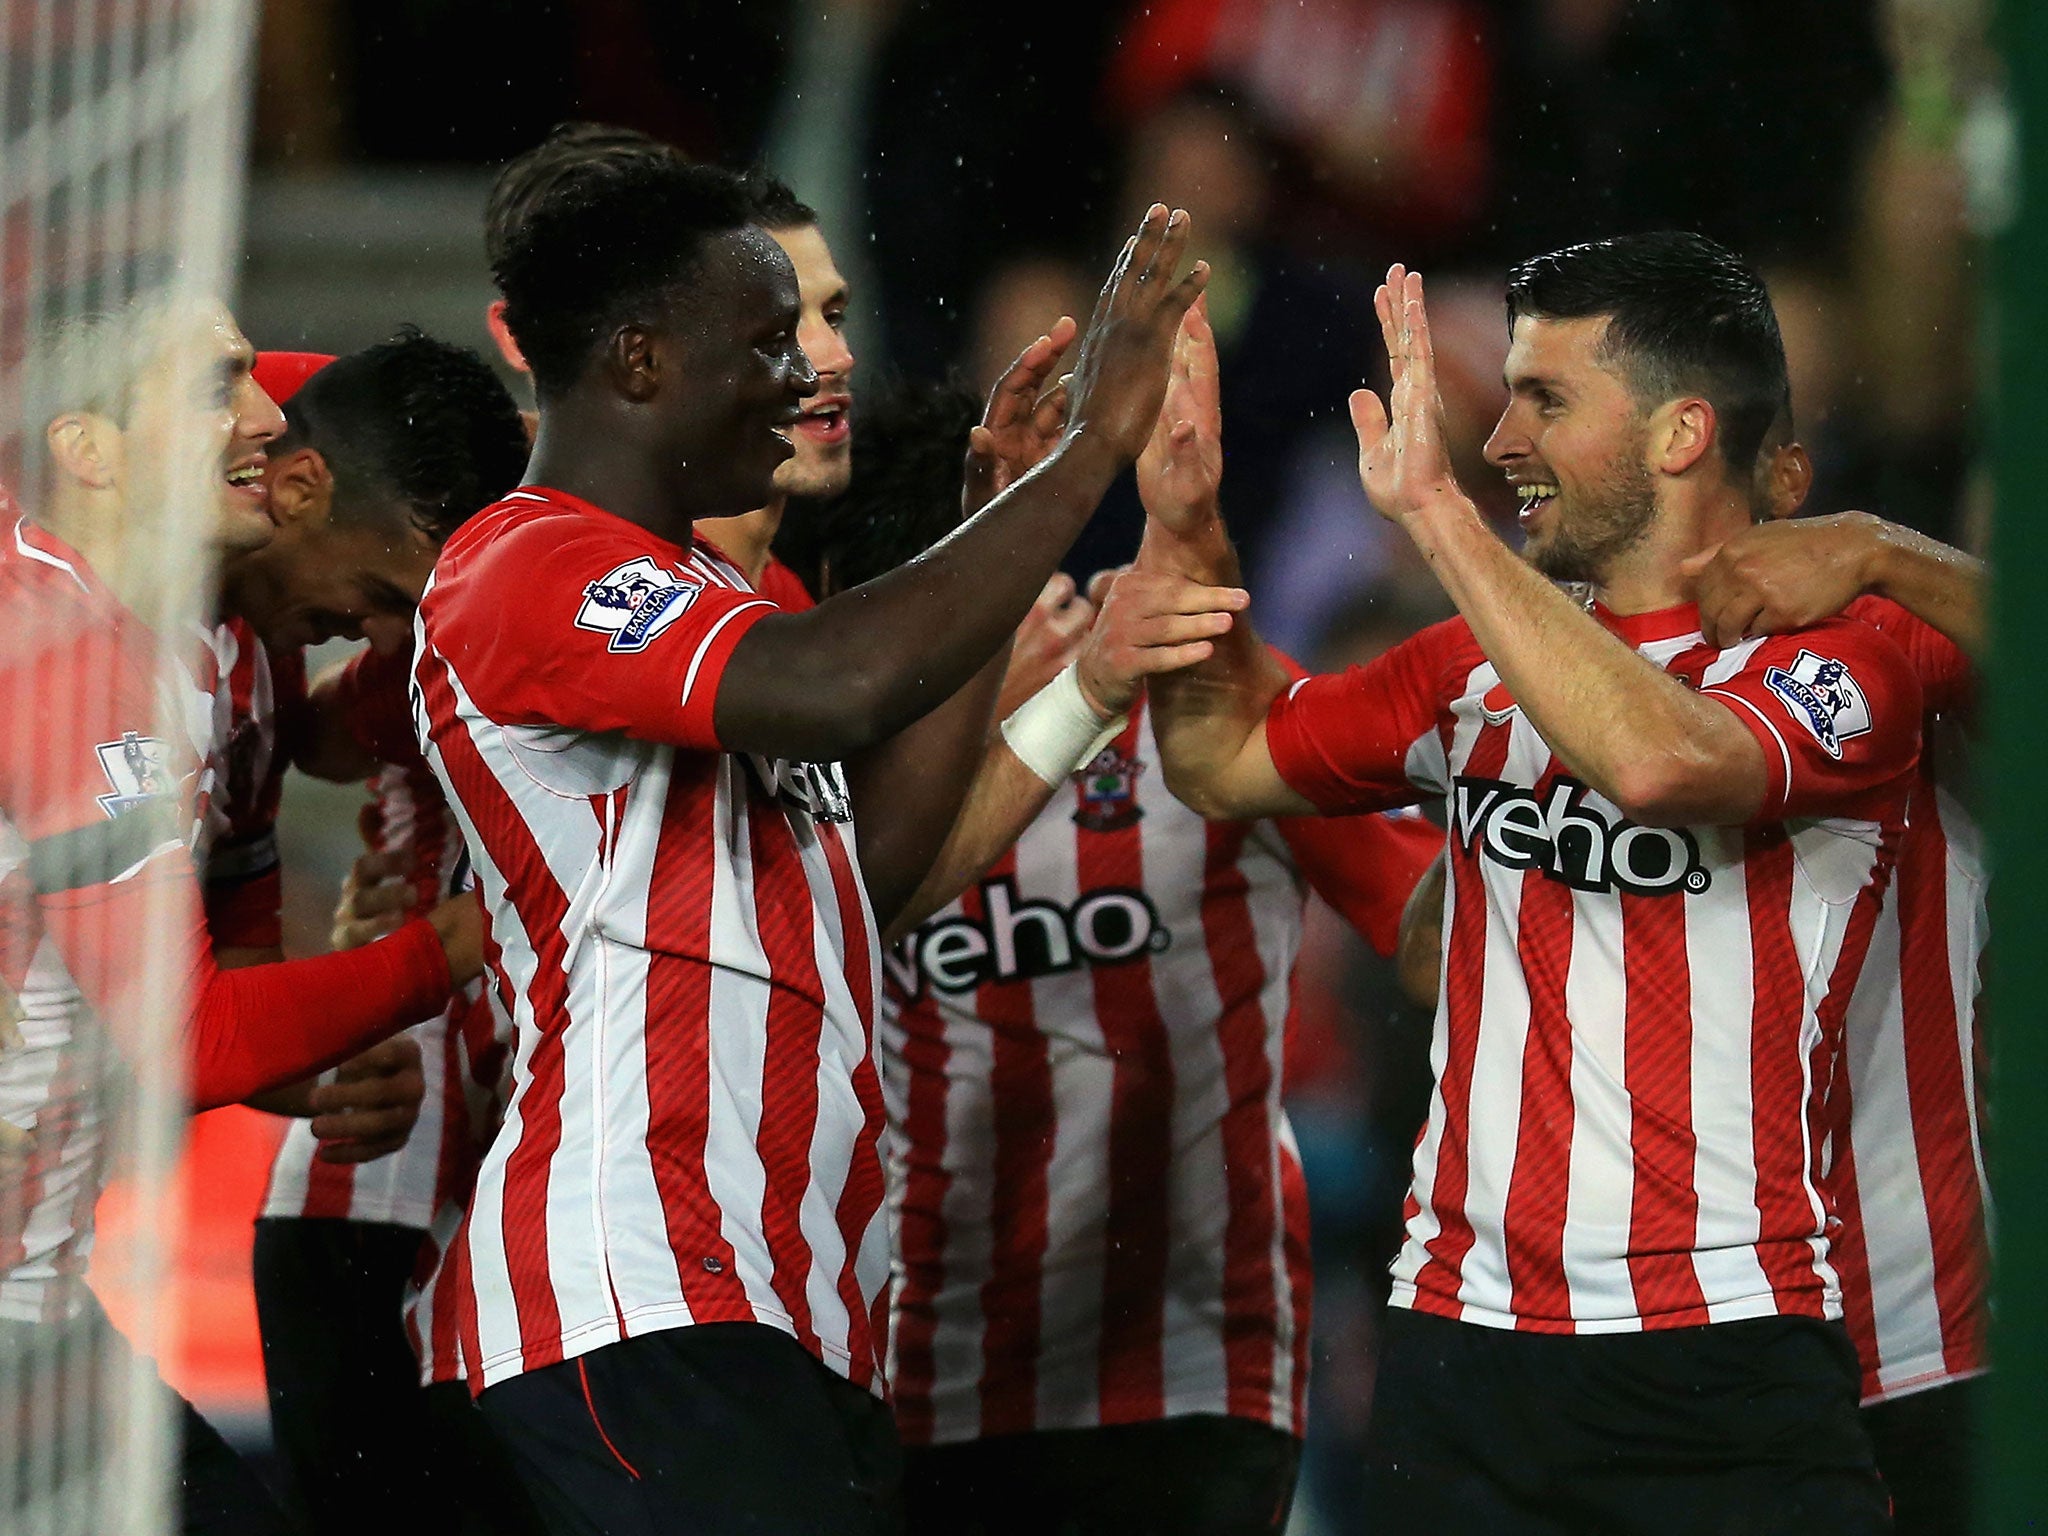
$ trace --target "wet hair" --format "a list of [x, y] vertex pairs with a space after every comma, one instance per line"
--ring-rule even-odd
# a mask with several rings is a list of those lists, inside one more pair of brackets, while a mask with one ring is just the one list
[[1774, 418], [1790, 411], [1790, 394], [1782, 338], [1769, 294], [1759, 273], [1730, 250], [1698, 234], [1665, 230], [1576, 245], [1529, 259], [1509, 271], [1506, 298], [1509, 325], [1522, 316], [1550, 319], [1608, 318], [1601, 351], [1645, 411], [1685, 394], [1705, 398], [1715, 409], [1720, 453], [1735, 478], [1749, 480]]
[[689, 284], [713, 238], [751, 223], [744, 183], [731, 172], [666, 156], [628, 156], [595, 163], [556, 184], [524, 212], [493, 271], [506, 302], [504, 319], [532, 372], [537, 397], [544, 402], [562, 396], [580, 377], [591, 356], [622, 324], [647, 320], [689, 296]]
[[970, 431], [981, 413], [973, 396], [956, 381], [914, 384], [893, 380], [863, 393], [853, 432], [849, 487], [834, 498], [791, 499], [773, 550], [820, 599], [860, 584], [910, 561], [951, 532], [960, 522], [964, 456]]
[[442, 543], [467, 519], [517, 486], [523, 475], [529, 447], [518, 409], [502, 381], [476, 352], [435, 339], [408, 325], [386, 341], [339, 358], [313, 373], [283, 406], [287, 431], [269, 451], [274, 456], [305, 445], [319, 450], [336, 482], [331, 516], [338, 523], [371, 523], [397, 512], [434, 542]]
[[556, 190], [590, 168], [638, 158], [685, 163], [688, 158], [677, 148], [632, 128], [574, 120], [556, 125], [542, 142], [506, 163], [498, 172], [486, 200], [484, 236], [487, 262], [494, 271], [503, 259], [513, 234], [522, 227], [534, 208]]
[[758, 165], [744, 172], [742, 179], [748, 201], [748, 221], [768, 231], [814, 227], [820, 222], [816, 210], [799, 199], [786, 183]]

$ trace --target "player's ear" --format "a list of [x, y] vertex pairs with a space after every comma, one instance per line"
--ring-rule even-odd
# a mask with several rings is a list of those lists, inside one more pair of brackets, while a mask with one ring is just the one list
[[659, 391], [661, 379], [661, 361], [655, 333], [646, 327], [628, 323], [614, 332], [606, 349], [605, 361], [614, 388], [626, 399], [636, 404], [643, 404], [653, 399]]
[[1770, 515], [1773, 519], [1790, 518], [1798, 512], [1809, 494], [1813, 478], [1813, 467], [1809, 454], [1802, 444], [1795, 441], [1778, 451], [1771, 466]]
[[491, 302], [487, 309], [486, 321], [488, 330], [506, 363], [520, 374], [530, 374], [530, 369], [517, 342], [504, 319], [506, 301], [500, 298]]
[[334, 488], [333, 475], [323, 455], [310, 445], [291, 449], [270, 459], [265, 470], [265, 483], [273, 519], [282, 527], [325, 518], [331, 505]]
[[92, 412], [67, 412], [52, 419], [46, 430], [45, 441], [52, 459], [62, 473], [82, 485], [94, 489], [107, 489], [115, 484], [119, 467], [118, 443], [119, 429], [109, 419]]
[[1687, 397], [1667, 403], [1653, 415], [1650, 438], [1653, 467], [1667, 474], [1680, 475], [1689, 471], [1702, 460], [1713, 446], [1718, 425], [1712, 405], [1700, 397]]

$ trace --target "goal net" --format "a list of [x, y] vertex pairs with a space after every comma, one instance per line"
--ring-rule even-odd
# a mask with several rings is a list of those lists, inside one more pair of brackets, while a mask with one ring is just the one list
[[[107, 823], [143, 810], [189, 833], [202, 774], [193, 688], [163, 677], [134, 712], [138, 727], [93, 741], [124, 682], [127, 645], [67, 649], [65, 625], [147, 637], [159, 662], [199, 647], [219, 517], [217, 363], [202, 334], [227, 292], [242, 194], [244, 115], [254, 16], [250, 0], [0, 0], [0, 562], [13, 561], [13, 583], [0, 590], [0, 1530], [25, 1536], [171, 1530], [178, 1417], [150, 1362], [166, 1329], [162, 1253], [174, 1216], [167, 1191], [184, 1121], [181, 1048], [189, 903], [152, 893], [118, 933], [96, 935], [128, 982], [102, 1011], [51, 905], [89, 882], [62, 808], [94, 788]], [[139, 1216], [117, 1251], [92, 1252], [93, 1209], [101, 1187], [115, 1175], [129, 1182]], [[127, 1338], [115, 1335], [87, 1284], [86, 1263], [127, 1298]]]

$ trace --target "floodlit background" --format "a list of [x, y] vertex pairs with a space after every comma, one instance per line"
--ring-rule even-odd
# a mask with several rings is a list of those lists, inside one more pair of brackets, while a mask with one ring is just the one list
[[[1266, 634], [1325, 666], [1370, 655], [1446, 610], [1441, 594], [1360, 497], [1343, 399], [1377, 368], [1370, 288], [1390, 260], [1424, 270], [1466, 485], [1505, 519], [1508, 499], [1476, 454], [1500, 402], [1501, 274], [1512, 260], [1577, 240], [1662, 225], [1694, 228], [1736, 245], [1771, 276], [1790, 353], [1800, 430], [1821, 471], [1811, 506], [1862, 507], [1976, 549], [1987, 535], [1979, 437], [1981, 252], [2010, 212], [2012, 126], [1982, 4], [1959, 0], [1076, 0], [1007, 7], [976, 0], [561, 0], [265, 0], [256, 54], [246, 227], [234, 307], [258, 347], [348, 351], [409, 322], [490, 353], [479, 214], [492, 168], [570, 117], [629, 123], [712, 159], [767, 162], [812, 203], [855, 292], [851, 333], [863, 377], [959, 372], [978, 387], [1060, 311], [1084, 315], [1121, 232], [1154, 199], [1191, 209], [1223, 352], [1228, 467], [1224, 495]], [[1297, 1529], [1336, 1533], [1371, 1529], [1351, 1490], [1409, 1144], [1426, 1089], [1425, 1022], [1395, 1005], [1387, 970], [1325, 912], [1312, 923], [1291, 1102], [1314, 1197], [1318, 1297], [1311, 1449]], [[253, 1445], [265, 1435], [248, 1271], [249, 1234], [278, 1122], [227, 1110], [198, 1121], [187, 1173], [201, 1192], [180, 1248], [185, 1331], [166, 1368], [216, 1420]], [[289, 948], [317, 948], [354, 841], [355, 793], [292, 778], [284, 807]], [[1114, 495], [1072, 561], [1083, 572], [1130, 556], [1140, 517], [1128, 487]]]

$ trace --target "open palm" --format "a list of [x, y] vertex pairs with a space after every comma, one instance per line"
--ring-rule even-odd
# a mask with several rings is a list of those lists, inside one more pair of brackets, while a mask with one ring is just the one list
[[1215, 511], [1223, 468], [1219, 372], [1214, 335], [1207, 318], [1205, 301], [1198, 299], [1183, 318], [1174, 348], [1166, 393], [1154, 431], [1136, 463], [1140, 497], [1149, 515], [1176, 529], [1189, 517]]
[[1397, 522], [1439, 496], [1459, 493], [1445, 443], [1442, 400], [1435, 378], [1433, 354], [1421, 276], [1395, 264], [1373, 299], [1389, 358], [1391, 387], [1386, 405], [1370, 390], [1355, 391], [1348, 402], [1359, 444], [1361, 481], [1372, 504], [1383, 516]]

